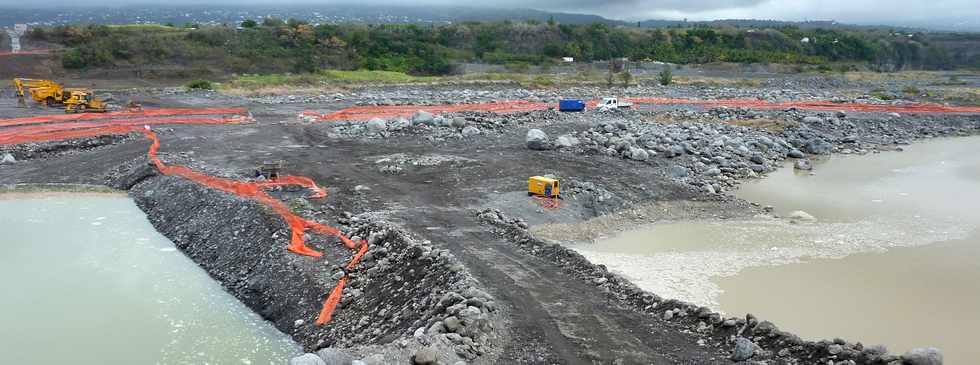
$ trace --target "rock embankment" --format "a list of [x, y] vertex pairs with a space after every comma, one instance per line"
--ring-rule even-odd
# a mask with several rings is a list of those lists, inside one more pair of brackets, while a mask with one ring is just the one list
[[[340, 229], [354, 240], [366, 239], [371, 247], [354, 270], [340, 269], [353, 254], [332, 238], [310, 236], [307, 243], [325, 254], [321, 259], [293, 254], [286, 250], [291, 231], [279, 216], [258, 202], [209, 188], [179, 177], [160, 175], [141, 158], [115, 169], [106, 178], [110, 186], [126, 188], [157, 230], [174, 242], [176, 246], [222, 284], [224, 288], [281, 331], [288, 334], [308, 351], [338, 352], [382, 361], [377, 363], [405, 363], [422, 348], [431, 349], [443, 361], [473, 360], [493, 353], [501, 318], [494, 300], [448, 251], [435, 248], [430, 242], [417, 240], [394, 225], [373, 217], [345, 215], [336, 219]], [[314, 324], [326, 296], [346, 273], [348, 282], [332, 321], [324, 325]], [[296, 204], [305, 207], [299, 214], [328, 219], [308, 204]]]
[[770, 322], [761, 320], [750, 314], [743, 318], [726, 318], [711, 309], [676, 300], [662, 298], [655, 294], [644, 291], [620, 276], [610, 272], [602, 265], [594, 265], [577, 252], [560, 245], [547, 243], [534, 237], [528, 232], [526, 223], [519, 219], [513, 219], [494, 209], [486, 209], [476, 213], [478, 219], [492, 228], [495, 233], [515, 244], [528, 253], [549, 261], [560, 267], [569, 275], [590, 283], [601, 288], [611, 300], [631, 309], [664, 320], [667, 326], [675, 326], [678, 330], [696, 334], [701, 337], [700, 343], [706, 346], [731, 349], [731, 359], [737, 362], [748, 361], [770, 364], [827, 364], [842, 365], [875, 364], [900, 365], [922, 356], [929, 351], [920, 351], [902, 356], [888, 354], [886, 349], [880, 346], [866, 347], [860, 343], [852, 343], [839, 339], [828, 341], [806, 341], [793, 334], [780, 330]]

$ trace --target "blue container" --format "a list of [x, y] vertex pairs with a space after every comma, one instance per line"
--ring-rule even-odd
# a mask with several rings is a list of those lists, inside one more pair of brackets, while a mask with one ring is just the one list
[[559, 101], [559, 111], [568, 112], [580, 112], [585, 110], [586, 105], [584, 101], [579, 99], [564, 99]]

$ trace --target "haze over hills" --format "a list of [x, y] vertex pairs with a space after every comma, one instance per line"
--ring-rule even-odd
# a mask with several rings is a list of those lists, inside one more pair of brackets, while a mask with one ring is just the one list
[[599, 15], [512, 8], [513, 9], [450, 6], [366, 5], [328, 4], [324, 5], [291, 5], [281, 6], [259, 5], [179, 5], [171, 6], [149, 5], [130, 5], [112, 6], [17, 8], [9, 6], [0, 7], [0, 26], [9, 26], [16, 23], [26, 23], [38, 25], [52, 25], [72, 23], [92, 23], [111, 24], [134, 23], [172, 23], [178, 25], [187, 23], [210, 24], [236, 24], [243, 20], [268, 17], [293, 18], [318, 23], [358, 22], [363, 23], [405, 23], [434, 24], [470, 21], [532, 20], [545, 21], [552, 20], [565, 24], [585, 24], [597, 22], [613, 25], [627, 25], [649, 27], [687, 26], [694, 25], [755, 27], [768, 27], [792, 25], [806, 29], [819, 28], [831, 29], [858, 28], [919, 29], [945, 31], [980, 31], [980, 20], [967, 17], [959, 20], [897, 24], [847, 24], [831, 20], [809, 21], [790, 21], [755, 19], [725, 19], [706, 21], [695, 21], [654, 19], [635, 22], [607, 18]]

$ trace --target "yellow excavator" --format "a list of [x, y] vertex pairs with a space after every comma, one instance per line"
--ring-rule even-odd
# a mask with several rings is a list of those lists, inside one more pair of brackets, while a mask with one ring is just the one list
[[46, 80], [19, 78], [15, 78], [13, 82], [15, 86], [17, 95], [22, 102], [28, 93], [34, 101], [49, 106], [65, 106], [65, 113], [90, 112], [103, 112], [107, 111], [107, 104], [93, 94], [93, 90], [82, 88], [64, 88], [59, 84], [51, 80]]

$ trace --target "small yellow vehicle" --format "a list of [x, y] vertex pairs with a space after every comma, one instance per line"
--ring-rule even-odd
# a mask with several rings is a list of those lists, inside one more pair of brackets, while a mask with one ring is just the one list
[[66, 113], [103, 112], [107, 112], [107, 104], [100, 99], [94, 96], [92, 92], [86, 89], [65, 89], [68, 96], [64, 103]]
[[533, 176], [528, 179], [528, 196], [540, 196], [550, 198], [560, 198], [560, 184], [559, 180], [540, 176]]

